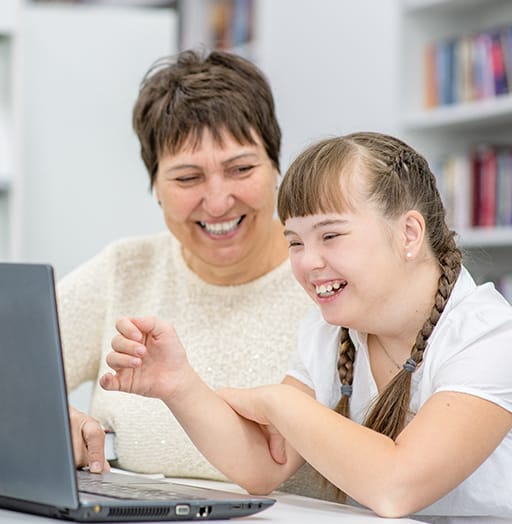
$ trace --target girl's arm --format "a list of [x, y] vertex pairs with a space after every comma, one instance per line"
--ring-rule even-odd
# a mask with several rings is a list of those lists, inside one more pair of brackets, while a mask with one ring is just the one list
[[253, 421], [246, 420], [238, 414], [218, 395], [204, 383], [190, 365], [185, 352], [173, 328], [154, 318], [118, 320], [116, 327], [119, 333], [112, 341], [113, 351], [107, 357], [107, 363], [116, 373], [106, 373], [99, 381], [104, 389], [122, 391], [161, 399], [173, 413], [202, 454], [218, 469], [230, 479], [253, 493], [266, 494], [283, 482], [302, 465], [303, 459], [286, 444], [284, 451], [270, 455], [269, 446], [275, 440], [279, 443], [280, 439]]
[[430, 398], [395, 441], [339, 415], [293, 387], [285, 384], [247, 390], [226, 389], [222, 396], [243, 416], [263, 424], [271, 424], [300, 455], [334, 484], [353, 498], [382, 516], [397, 517], [413, 513], [429, 505], [448, 493], [474, 471], [493, 451], [512, 427], [512, 414], [495, 404], [472, 395], [450, 392], [437, 393]]

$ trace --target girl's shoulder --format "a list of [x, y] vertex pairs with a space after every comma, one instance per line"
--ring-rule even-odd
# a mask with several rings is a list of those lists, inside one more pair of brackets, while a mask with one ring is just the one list
[[493, 283], [488, 282], [483, 284], [477, 285], [467, 271], [463, 268], [455, 286], [446, 308], [440, 319], [439, 325], [448, 324], [453, 328], [458, 327], [469, 336], [482, 334], [508, 324], [512, 323], [512, 306], [496, 289]]
[[470, 368], [479, 369], [481, 373], [487, 367], [496, 369], [501, 366], [500, 362], [508, 368], [512, 363], [512, 307], [490, 282], [477, 286], [466, 271], [458, 280], [447, 305], [427, 343], [426, 363], [439, 370], [452, 368], [460, 370]]
[[299, 330], [299, 340], [309, 340], [313, 345], [322, 344], [328, 344], [338, 340], [340, 330], [340, 326], [327, 323], [322, 316], [319, 308], [314, 304], [307, 312], [300, 323]]

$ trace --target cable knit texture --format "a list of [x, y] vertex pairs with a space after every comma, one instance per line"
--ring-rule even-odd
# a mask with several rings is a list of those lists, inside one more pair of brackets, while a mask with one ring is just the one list
[[[168, 476], [195, 477], [224, 480], [223, 476], [205, 460], [192, 444], [171, 413], [160, 401], [123, 393], [103, 391], [97, 384], [98, 376], [107, 371], [105, 356], [110, 350], [110, 342], [115, 332], [115, 321], [122, 316], [158, 316], [173, 324], [186, 349], [190, 362], [204, 380], [214, 389], [226, 386], [241, 387], [253, 386], [281, 381], [287, 369], [288, 359], [295, 348], [299, 320], [314, 305], [294, 278], [288, 261], [264, 276], [247, 284], [234, 286], [217, 286], [206, 283], [187, 267], [182, 257], [179, 243], [168, 232], [152, 236], [122, 240], [110, 245], [95, 257], [65, 276], [57, 286], [68, 389], [72, 390], [85, 381], [92, 380], [95, 384], [90, 411], [105, 427], [115, 431], [119, 467], [145, 473], [162, 473]], [[309, 472], [304, 472], [290, 483], [290, 490], [308, 495], [321, 494], [313, 485], [320, 480]]]

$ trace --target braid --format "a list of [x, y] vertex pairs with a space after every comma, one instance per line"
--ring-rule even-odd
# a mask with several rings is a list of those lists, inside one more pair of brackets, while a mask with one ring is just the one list
[[[352, 387], [353, 377], [353, 367], [355, 356], [355, 348], [350, 336], [347, 328], [341, 326], [339, 341], [337, 367], [342, 387]], [[335, 501], [342, 503], [346, 501], [346, 494], [325, 478], [318, 470], [317, 473], [321, 480], [321, 484], [324, 490], [333, 490], [333, 497]], [[342, 395], [335, 408], [334, 408], [337, 413], [348, 418], [349, 416], [349, 402], [350, 394], [342, 394]]]
[[[339, 351], [337, 364], [338, 372], [342, 386], [352, 386], [353, 380], [353, 368], [355, 356], [355, 348], [351, 339], [347, 328], [342, 327], [340, 333]], [[349, 402], [350, 394], [343, 394], [335, 408], [336, 412], [346, 417], [349, 417]]]

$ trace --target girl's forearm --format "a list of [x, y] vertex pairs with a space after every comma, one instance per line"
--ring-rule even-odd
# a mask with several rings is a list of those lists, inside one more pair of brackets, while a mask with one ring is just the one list
[[162, 400], [172, 412], [189, 436], [194, 444], [210, 463], [234, 482], [254, 494], [267, 494], [281, 484], [289, 475], [287, 465], [278, 464], [271, 458], [267, 440], [259, 425], [240, 416], [220, 397], [202, 381], [195, 371], [192, 371], [186, 384], [173, 394], [171, 398]]
[[291, 386], [281, 385], [271, 389], [264, 402], [266, 415], [268, 419], [295, 450], [308, 462], [324, 476], [343, 491], [364, 504], [375, 508], [375, 495], [388, 492], [393, 470], [392, 465], [396, 450], [395, 443], [390, 439], [341, 416], [332, 410], [320, 404], [314, 399]]

